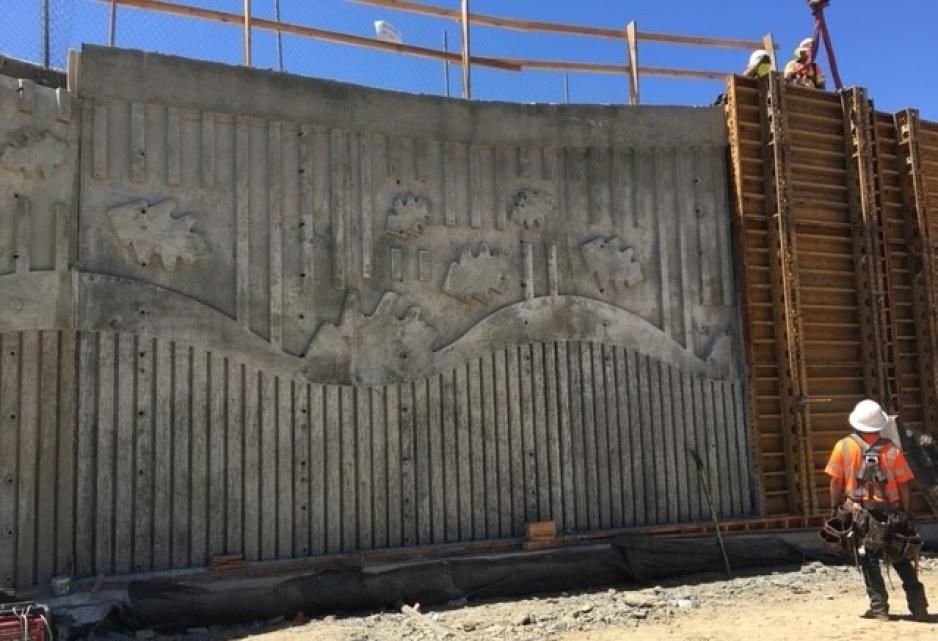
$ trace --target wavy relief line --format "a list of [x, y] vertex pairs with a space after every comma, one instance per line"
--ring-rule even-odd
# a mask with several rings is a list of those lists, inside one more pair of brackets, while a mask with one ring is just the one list
[[228, 350], [236, 344], [239, 350], [273, 367], [297, 371], [301, 360], [281, 351], [225, 313], [205, 303], [170, 289], [149, 283], [105, 274], [83, 272], [79, 274], [78, 311], [78, 330], [116, 330], [172, 338], [200, 345], [215, 351]]
[[[407, 352], [407, 361], [417, 364], [403, 372], [390, 366], [398, 359], [372, 359], [366, 349], [350, 347], [356, 342], [349, 340], [347, 356], [340, 360], [341, 353], [333, 350], [333, 362], [326, 367], [310, 367], [312, 352], [303, 358], [281, 351], [224, 313], [199, 301], [160, 286], [108, 275], [83, 273], [78, 275], [79, 303], [75, 324], [82, 330], [115, 330], [169, 338], [196, 344], [215, 351], [229, 351], [235, 345], [240, 358], [310, 381], [335, 384], [355, 382], [373, 384], [396, 383], [419, 379], [423, 375], [457, 367], [490, 351], [526, 343], [549, 341], [585, 341], [633, 348], [687, 372], [713, 379], [738, 378], [738, 368], [731, 344], [735, 339], [726, 336], [705, 360], [686, 350], [660, 329], [634, 314], [614, 305], [579, 296], [542, 297], [509, 305], [494, 312], [464, 332], [433, 351], [426, 344], [425, 353]], [[408, 340], [408, 348], [420, 342]]]
[[435, 366], [439, 368], [455, 366], [461, 360], [472, 356], [480, 346], [507, 345], [520, 342], [560, 340], [600, 342], [615, 345], [633, 347], [645, 354], [671, 364], [685, 371], [696, 373], [711, 378], [737, 378], [738, 370], [732, 354], [726, 354], [724, 359], [709, 358], [705, 360], [687, 350], [659, 328], [640, 317], [617, 306], [593, 299], [577, 296], [567, 295], [532, 299], [506, 306], [490, 314], [464, 333], [436, 351]]

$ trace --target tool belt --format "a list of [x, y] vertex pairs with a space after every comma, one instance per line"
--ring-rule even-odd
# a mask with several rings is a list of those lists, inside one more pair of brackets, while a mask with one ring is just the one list
[[839, 556], [854, 559], [858, 556], [873, 555], [880, 555], [892, 563], [915, 560], [919, 557], [922, 547], [922, 539], [901, 513], [888, 504], [878, 501], [869, 501], [859, 502], [849, 499], [825, 523], [819, 534], [825, 549]]

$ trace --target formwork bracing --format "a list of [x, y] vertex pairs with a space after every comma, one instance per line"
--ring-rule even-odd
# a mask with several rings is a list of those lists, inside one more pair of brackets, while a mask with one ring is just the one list
[[806, 522], [827, 509], [827, 478], [822, 472], [832, 445], [845, 433], [845, 418], [857, 399], [875, 398], [911, 428], [935, 434], [935, 361], [936, 315], [934, 238], [938, 219], [928, 200], [938, 196], [938, 125], [920, 122], [915, 111], [902, 111], [894, 117], [875, 110], [864, 89], [854, 88], [836, 94], [789, 86], [775, 73], [760, 81], [739, 77], [730, 80], [727, 109], [738, 257], [753, 411], [752, 424], [761, 496], [766, 515], [800, 514]]

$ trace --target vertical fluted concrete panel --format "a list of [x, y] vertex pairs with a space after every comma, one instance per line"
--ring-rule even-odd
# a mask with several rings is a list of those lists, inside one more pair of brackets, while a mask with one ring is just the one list
[[[210, 554], [242, 554], [250, 560], [295, 558], [311, 554], [498, 538], [519, 533], [528, 519], [554, 519], [563, 532], [692, 521], [703, 516], [688, 446], [707, 456], [720, 517], [729, 518], [752, 514], [744, 417], [735, 407], [733, 385], [701, 376], [681, 376], [659, 362], [632, 350], [582, 342], [532, 343], [513, 347], [506, 367], [506, 351], [492, 352], [453, 371], [394, 386], [320, 386], [257, 369], [230, 357], [180, 343], [111, 332], [48, 331], [1, 334], [0, 404], [3, 414], [0, 501], [4, 530], [0, 539], [0, 577], [7, 586], [32, 586], [62, 572], [84, 576], [189, 567], [204, 564]], [[521, 364], [530, 358], [535, 371], [522, 389], [532, 402], [520, 402]], [[566, 398], [575, 398], [582, 420], [571, 422]], [[651, 422], [633, 419], [637, 407], [651, 408]], [[497, 407], [512, 397], [521, 403], [517, 413]], [[539, 416], [539, 403], [549, 421], [523, 420], [524, 412]], [[586, 442], [595, 451], [588, 457], [582, 454]]]
[[130, 52], [88, 48], [70, 111], [56, 107], [58, 96], [37, 86], [31, 114], [9, 109], [20, 86], [2, 79], [0, 89], [0, 587], [41, 585], [54, 575], [95, 576], [201, 566], [220, 553], [257, 561], [520, 536], [526, 522], [553, 519], [561, 532], [689, 522], [707, 517], [688, 449], [704, 455], [722, 517], [753, 515], [752, 480], [739, 362], [737, 306], [730, 264], [722, 115], [715, 109], [505, 105], [436, 100], [291, 78]]

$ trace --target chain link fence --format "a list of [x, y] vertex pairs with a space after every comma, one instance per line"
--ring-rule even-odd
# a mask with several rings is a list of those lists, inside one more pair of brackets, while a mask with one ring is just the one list
[[[6, 14], [0, 24], [0, 54], [60, 69], [66, 66], [67, 52], [86, 43], [108, 45], [113, 35], [114, 46], [165, 53], [231, 64], [243, 63], [242, 26], [200, 18], [176, 15], [118, 4], [112, 26], [112, 4], [106, 0], [1, 0]], [[457, 96], [461, 95], [461, 65], [385, 51], [338, 43], [285, 33], [279, 37], [272, 31], [256, 27], [252, 31], [252, 66], [406, 92]], [[400, 33], [405, 44], [455, 52], [460, 50], [460, 26], [452, 20], [355, 3], [349, 0], [252, 0], [252, 16], [375, 39], [377, 20], [389, 21]], [[474, 99], [531, 102], [627, 103], [628, 79], [625, 74], [591, 73], [528, 69], [514, 72], [482, 66], [472, 66], [472, 95]], [[471, 32], [472, 55], [574, 60], [621, 65], [625, 63], [625, 42], [613, 40], [598, 40], [572, 35], [520, 32], [473, 24]], [[706, 103], [722, 89], [720, 80], [690, 82], [672, 78], [643, 79], [643, 102]], [[741, 51], [717, 50], [706, 53], [706, 61], [718, 69], [739, 69], [748, 56]], [[173, 0], [178, 4], [241, 15], [244, 0]], [[605, 0], [579, 0], [594, 5], [607, 20], [603, 26], [621, 27], [626, 19], [621, 8]], [[656, 51], [653, 43], [648, 54], [680, 66], [701, 57], [698, 51]], [[458, 8], [458, 0], [432, 0], [437, 7]], [[674, 83], [681, 83], [680, 92], [674, 91]], [[667, 99], [678, 94], [681, 100]]]

